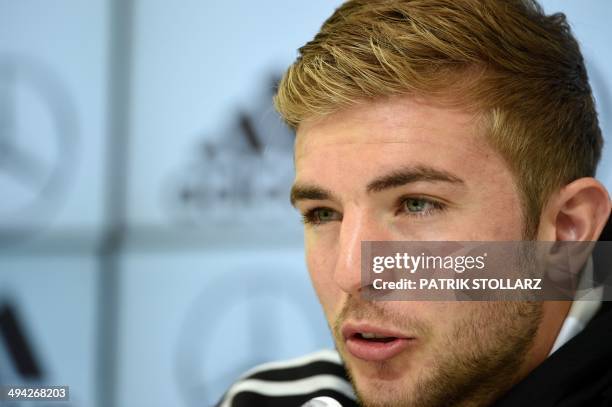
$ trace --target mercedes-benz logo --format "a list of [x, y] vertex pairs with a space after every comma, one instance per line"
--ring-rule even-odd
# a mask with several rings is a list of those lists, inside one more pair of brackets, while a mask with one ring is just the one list
[[72, 101], [65, 87], [53, 71], [33, 59], [12, 55], [0, 55], [0, 190], [2, 194], [0, 201], [0, 243], [36, 231], [49, 220], [65, 192], [70, 175], [74, 172], [76, 143], [76, 116]]

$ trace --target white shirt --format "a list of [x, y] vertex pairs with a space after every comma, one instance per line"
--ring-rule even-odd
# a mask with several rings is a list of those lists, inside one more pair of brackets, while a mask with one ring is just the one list
[[582, 296], [580, 300], [574, 300], [550, 352], [549, 356], [583, 330], [601, 307], [603, 295], [603, 287], [598, 287], [592, 288], [593, 274], [593, 262], [590, 256], [579, 281], [578, 291], [583, 290], [590, 290], [586, 295]]

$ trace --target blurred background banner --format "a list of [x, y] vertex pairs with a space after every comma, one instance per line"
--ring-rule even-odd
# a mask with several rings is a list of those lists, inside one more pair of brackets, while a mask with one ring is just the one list
[[[292, 154], [293, 135], [274, 111], [271, 100], [276, 84], [303, 44], [311, 38], [340, 1], [184, 1], [176, 2], [121, 0], [58, 1], [0, 0], [0, 384], [70, 385], [71, 401], [62, 405], [101, 407], [174, 406], [211, 406], [240, 373], [261, 362], [295, 356], [333, 344], [304, 267], [300, 218], [287, 201], [293, 175]], [[585, 54], [607, 144], [612, 143], [612, 49], [609, 45], [612, 2], [589, 1], [542, 2], [547, 12], [565, 11]], [[598, 177], [612, 189], [612, 154], [606, 145]]]

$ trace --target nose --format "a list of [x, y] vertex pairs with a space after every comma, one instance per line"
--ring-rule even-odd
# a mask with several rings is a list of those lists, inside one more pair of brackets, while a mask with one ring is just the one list
[[363, 210], [356, 209], [351, 211], [345, 209], [341, 225], [337, 250], [337, 255], [334, 273], [334, 282], [345, 292], [352, 295], [358, 295], [362, 289], [370, 284], [368, 277], [372, 273], [365, 273], [362, 277], [361, 262], [361, 241], [372, 241], [389, 240], [388, 234], [376, 219], [369, 215]]

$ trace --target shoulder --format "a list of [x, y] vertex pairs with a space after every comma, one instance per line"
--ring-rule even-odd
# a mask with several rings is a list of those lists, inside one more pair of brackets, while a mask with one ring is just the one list
[[354, 393], [341, 360], [337, 352], [330, 350], [323, 350], [289, 360], [262, 364], [248, 371], [235, 383], [229, 388], [218, 405], [219, 407], [262, 406], [300, 406], [314, 397], [327, 396], [337, 399], [344, 406], [356, 406]]

